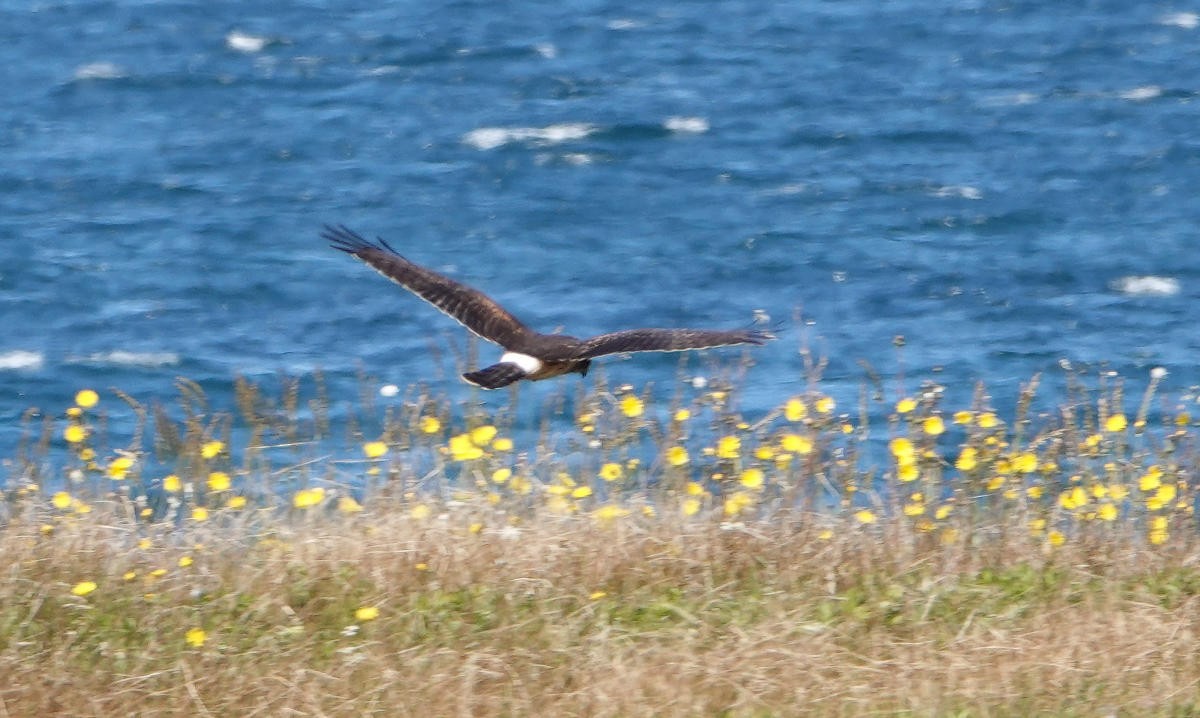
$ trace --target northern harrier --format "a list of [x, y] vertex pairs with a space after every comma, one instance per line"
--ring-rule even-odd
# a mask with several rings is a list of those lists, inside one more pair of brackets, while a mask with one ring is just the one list
[[522, 379], [541, 380], [572, 372], [586, 375], [592, 359], [605, 355], [649, 351], [670, 352], [742, 344], [759, 345], [775, 337], [768, 332], [755, 330], [637, 329], [608, 333], [585, 339], [556, 334], [541, 334], [529, 328], [485, 294], [405, 259], [383, 240], [372, 242], [343, 226], [334, 227], [326, 225], [321, 235], [334, 248], [350, 254], [443, 312], [482, 338], [499, 345], [505, 350], [497, 364], [461, 375], [466, 381], [486, 389], [496, 389]]

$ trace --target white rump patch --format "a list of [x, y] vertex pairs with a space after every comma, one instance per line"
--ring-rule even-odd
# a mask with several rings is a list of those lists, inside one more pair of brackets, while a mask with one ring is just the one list
[[535, 373], [542, 368], [543, 362], [532, 356], [515, 352], [505, 352], [500, 359], [500, 363], [510, 363], [514, 364], [527, 374], [531, 374]]

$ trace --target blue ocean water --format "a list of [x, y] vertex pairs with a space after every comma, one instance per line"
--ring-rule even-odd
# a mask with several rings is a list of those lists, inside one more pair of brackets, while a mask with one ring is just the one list
[[[746, 326], [760, 309], [781, 329], [779, 342], [755, 351], [742, 408], [759, 413], [806, 387], [800, 345], [828, 358], [822, 388], [852, 406], [871, 366], [888, 378], [935, 379], [965, 399], [980, 379], [1002, 400], [1037, 371], [1060, 376], [1060, 365], [1115, 370], [1139, 383], [1153, 366], [1166, 367], [1168, 390], [1200, 383], [1198, 283], [1200, 279], [1200, 15], [1185, 5], [1099, 0], [1085, 3], [868, 1], [754, 3], [589, 1], [413, 3], [75, 1], [0, 4], [0, 327], [0, 459], [12, 456], [21, 415], [32, 407], [59, 416], [79, 387], [116, 387], [143, 401], [170, 400], [177, 375], [198, 381], [226, 406], [232, 377], [325, 371], [335, 404], [354, 403], [360, 370], [402, 387], [421, 380], [456, 397], [472, 391], [455, 378], [453, 356], [467, 345], [457, 325], [317, 239], [321, 223], [339, 223], [387, 239], [409, 257], [486, 290], [532, 326], [582, 335], [634, 326]], [[676, 356], [609, 360], [608, 380], [670, 392], [679, 372]], [[574, 376], [520, 389], [538, 398], [581, 379]], [[740, 350], [714, 355], [735, 364]]]

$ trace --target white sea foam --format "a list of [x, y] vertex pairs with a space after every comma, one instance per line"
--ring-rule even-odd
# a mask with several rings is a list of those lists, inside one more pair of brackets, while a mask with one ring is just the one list
[[105, 61], [99, 61], [82, 65], [76, 68], [73, 74], [74, 79], [79, 80], [93, 80], [116, 79], [124, 77], [128, 74], [124, 68], [114, 63]]
[[124, 350], [114, 350], [106, 352], [98, 352], [86, 355], [68, 356], [65, 362], [69, 364], [106, 365], [146, 367], [148, 368], [178, 365], [181, 360], [180, 355], [174, 352], [136, 352]]
[[1109, 285], [1112, 290], [1131, 296], [1173, 296], [1179, 294], [1181, 286], [1179, 280], [1173, 277], [1154, 275], [1128, 275], [1113, 280]]
[[1166, 15], [1160, 19], [1160, 23], [1165, 25], [1177, 27], [1184, 29], [1194, 29], [1200, 26], [1200, 14], [1189, 12], [1179, 12]]
[[597, 130], [596, 126], [586, 123], [561, 123], [540, 128], [528, 127], [486, 127], [473, 130], [463, 136], [463, 142], [481, 150], [491, 150], [513, 142], [530, 142], [538, 144], [555, 144], [584, 138]]
[[0, 370], [7, 371], [35, 369], [41, 368], [44, 364], [45, 359], [43, 353], [24, 350], [11, 350], [6, 352], [0, 352]]
[[550, 59], [556, 58], [558, 54], [558, 49], [554, 44], [548, 43], [539, 43], [534, 46], [534, 48], [543, 58]]
[[607, 24], [608, 29], [615, 30], [629, 30], [642, 27], [643, 23], [629, 18], [620, 18], [609, 21]]
[[248, 53], [256, 53], [262, 51], [269, 41], [266, 37], [252, 35], [238, 30], [234, 30], [227, 34], [225, 41], [228, 48], [239, 52]]
[[1133, 88], [1119, 93], [1119, 98], [1132, 101], [1143, 101], [1153, 99], [1162, 95], [1163, 91], [1161, 87], [1152, 85]]
[[990, 107], [1001, 106], [1021, 106], [1035, 103], [1040, 99], [1039, 95], [1029, 92], [1019, 92], [1015, 93], [996, 95], [985, 98], [980, 102], [981, 105]]
[[662, 124], [666, 129], [673, 132], [684, 133], [703, 133], [708, 131], [710, 126], [708, 120], [702, 117], [684, 117], [674, 116], [669, 118]]
[[970, 186], [956, 186], [952, 185], [933, 188], [930, 193], [935, 197], [946, 198], [950, 198], [955, 197], [973, 200], [978, 200], [982, 198], [982, 192], [977, 188]]

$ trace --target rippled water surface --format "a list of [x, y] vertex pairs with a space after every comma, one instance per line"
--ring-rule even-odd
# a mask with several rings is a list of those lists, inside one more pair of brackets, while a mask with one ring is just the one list
[[[419, 380], [465, 397], [452, 369], [466, 342], [457, 325], [318, 240], [320, 224], [331, 221], [385, 237], [409, 257], [487, 290], [534, 327], [582, 335], [631, 326], [746, 326], [760, 309], [781, 329], [779, 341], [755, 353], [743, 407], [758, 413], [805, 386], [797, 349], [803, 341], [830, 360], [823, 388], [852, 405], [870, 364], [887, 377], [936, 378], [965, 399], [977, 379], [1005, 397], [1036, 371], [1058, 376], [1062, 360], [1093, 369], [1109, 366], [1140, 382], [1153, 365], [1169, 369], [1168, 388], [1199, 383], [1197, 288], [1200, 277], [1200, 18], [1186, 6], [1167, 3], [926, 2], [668, 3], [594, 2], [185, 3], [80, 1], [0, 4], [0, 59], [5, 97], [0, 134], [0, 456], [10, 456], [21, 412], [35, 406], [59, 414], [79, 387], [117, 387], [142, 400], [170, 399], [175, 376], [194, 378], [225, 403], [231, 377], [326, 371], [335, 403], [356, 401], [357, 371], [403, 386]], [[676, 356], [608, 361], [608, 379], [670, 392], [679, 372]], [[536, 399], [562, 386], [522, 387]], [[896, 334], [907, 338], [902, 357], [891, 346]], [[684, 373], [713, 371], [701, 360]]]

